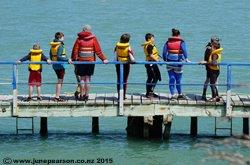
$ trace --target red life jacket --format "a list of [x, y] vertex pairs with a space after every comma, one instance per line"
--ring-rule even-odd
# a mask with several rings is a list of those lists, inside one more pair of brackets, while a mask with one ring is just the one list
[[181, 46], [181, 42], [184, 41], [180, 38], [182, 37], [170, 37], [169, 39], [168, 37], [167, 48], [168, 48], [168, 52], [171, 54], [182, 54]]
[[78, 60], [81, 61], [93, 61], [89, 59], [93, 59], [95, 58], [94, 43], [94, 36], [88, 36], [90, 37], [85, 37], [85, 39], [83, 40], [79, 40], [79, 45]]

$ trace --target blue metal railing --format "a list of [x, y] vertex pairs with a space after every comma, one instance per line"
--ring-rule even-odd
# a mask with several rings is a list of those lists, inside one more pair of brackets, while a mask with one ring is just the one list
[[[226, 116], [230, 116], [232, 108], [231, 105], [231, 97], [230, 99], [231, 94], [232, 86], [236, 84], [232, 84], [232, 67], [235, 66], [250, 66], [250, 63], [244, 62], [223, 62], [218, 65], [225, 66], [226, 66], [227, 73], [226, 78], [227, 79], [226, 84], [221, 84], [221, 86], [225, 86], [227, 87], [226, 106]], [[27, 61], [20, 63], [15, 62], [11, 61], [0, 61], [0, 65], [12, 65], [12, 79], [13, 99], [13, 107], [14, 111], [13, 113], [15, 114], [17, 106], [17, 83], [18, 85], [17, 80], [18, 79], [17, 74], [17, 65], [20, 65], [25, 64], [23, 65], [32, 64], [48, 64], [47, 62], [31, 62]], [[153, 62], [139, 61], [133, 64], [134, 65], [151, 64], [168, 65], [166, 64], [191, 65], [199, 65], [199, 63], [197, 62]], [[123, 76], [120, 76], [120, 80], [119, 85], [120, 89], [119, 94], [119, 115], [123, 115], [123, 92], [124, 94], [123, 87], [124, 83]], [[121, 65], [125, 63], [113, 61], [106, 64], [104, 65], [110, 65], [119, 64], [120, 66], [120, 75], [123, 75], [124, 71], [123, 65]], [[74, 65], [81, 64], [104, 64], [101, 62], [73, 62]], [[67, 62], [54, 62], [54, 61], [49, 64], [68, 64]], [[115, 83], [99, 82], [95, 84], [113, 84]], [[191, 84], [183, 84], [186, 85], [204, 85], [202, 84], [193, 84], [189, 83]], [[132, 84], [144, 84], [145, 86], [145, 83], [129, 83]], [[165, 84], [159, 84], [162, 85], [167, 85]]]

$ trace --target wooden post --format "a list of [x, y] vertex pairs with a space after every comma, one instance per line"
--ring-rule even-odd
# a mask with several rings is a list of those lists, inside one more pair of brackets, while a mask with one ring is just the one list
[[143, 138], [150, 138], [150, 125], [148, 123], [144, 123], [143, 130]]
[[142, 138], [143, 137], [144, 121], [144, 117], [136, 116], [137, 117], [132, 116], [128, 116], [127, 123], [127, 127], [126, 129], [128, 138], [129, 137], [138, 137]]
[[197, 135], [197, 117], [191, 117], [190, 131], [190, 134], [192, 137], [196, 137]]
[[243, 118], [243, 135], [249, 135], [249, 118]]
[[92, 117], [92, 133], [98, 134], [99, 132], [99, 118], [97, 117]]
[[162, 128], [163, 120], [163, 116], [154, 116], [153, 119], [153, 125], [151, 126], [150, 133], [150, 138], [162, 138]]
[[40, 120], [40, 135], [42, 136], [46, 136], [48, 133], [47, 118], [48, 117], [41, 117]]
[[164, 116], [163, 119], [164, 126], [165, 126], [163, 135], [163, 139], [165, 140], [169, 140], [170, 138], [171, 127], [172, 123], [173, 117], [172, 115], [166, 115], [168, 116]]
[[172, 122], [169, 122], [163, 125], [166, 127], [164, 128], [163, 139], [165, 140], [169, 140], [170, 139], [170, 135]]

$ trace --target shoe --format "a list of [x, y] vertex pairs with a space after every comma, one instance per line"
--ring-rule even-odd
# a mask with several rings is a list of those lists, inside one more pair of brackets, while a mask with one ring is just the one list
[[187, 97], [183, 94], [179, 94], [177, 98], [180, 99], [187, 99]]
[[53, 100], [53, 101], [58, 102], [63, 102], [66, 101], [61, 98], [60, 97], [58, 98], [55, 97]]
[[23, 101], [28, 102], [32, 100], [32, 98], [30, 97], [28, 97]]
[[215, 100], [217, 101], [215, 102], [220, 102], [220, 97], [218, 95]]
[[41, 97], [37, 97], [37, 101], [42, 101], [42, 98]]
[[148, 98], [150, 98], [150, 94], [148, 93], [146, 93], [145, 97]]
[[85, 95], [85, 97], [84, 101], [88, 101], [89, 97], [90, 96]]
[[160, 96], [156, 95], [158, 94], [152, 93], [152, 95], [154, 98], [158, 98]]
[[88, 96], [84, 95], [82, 96], [81, 96], [77, 99], [80, 101], [84, 101], [88, 100]]
[[77, 91], [75, 91], [74, 95], [76, 100], [80, 99], [79, 98], [79, 92]]
[[201, 100], [207, 101], [207, 99], [205, 95], [202, 95]]

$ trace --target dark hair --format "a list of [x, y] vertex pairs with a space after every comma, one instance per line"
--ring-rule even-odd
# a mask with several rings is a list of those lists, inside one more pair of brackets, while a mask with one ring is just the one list
[[180, 31], [177, 29], [173, 28], [172, 31], [172, 36], [179, 36], [180, 35]]
[[124, 34], [122, 34], [120, 38], [120, 43], [128, 43], [130, 39], [130, 35], [126, 33]]
[[145, 36], [145, 40], [147, 41], [153, 37], [154, 37], [154, 35], [150, 33], [147, 33]]
[[55, 39], [59, 39], [63, 36], [65, 35], [61, 32], [56, 32], [55, 35]]

